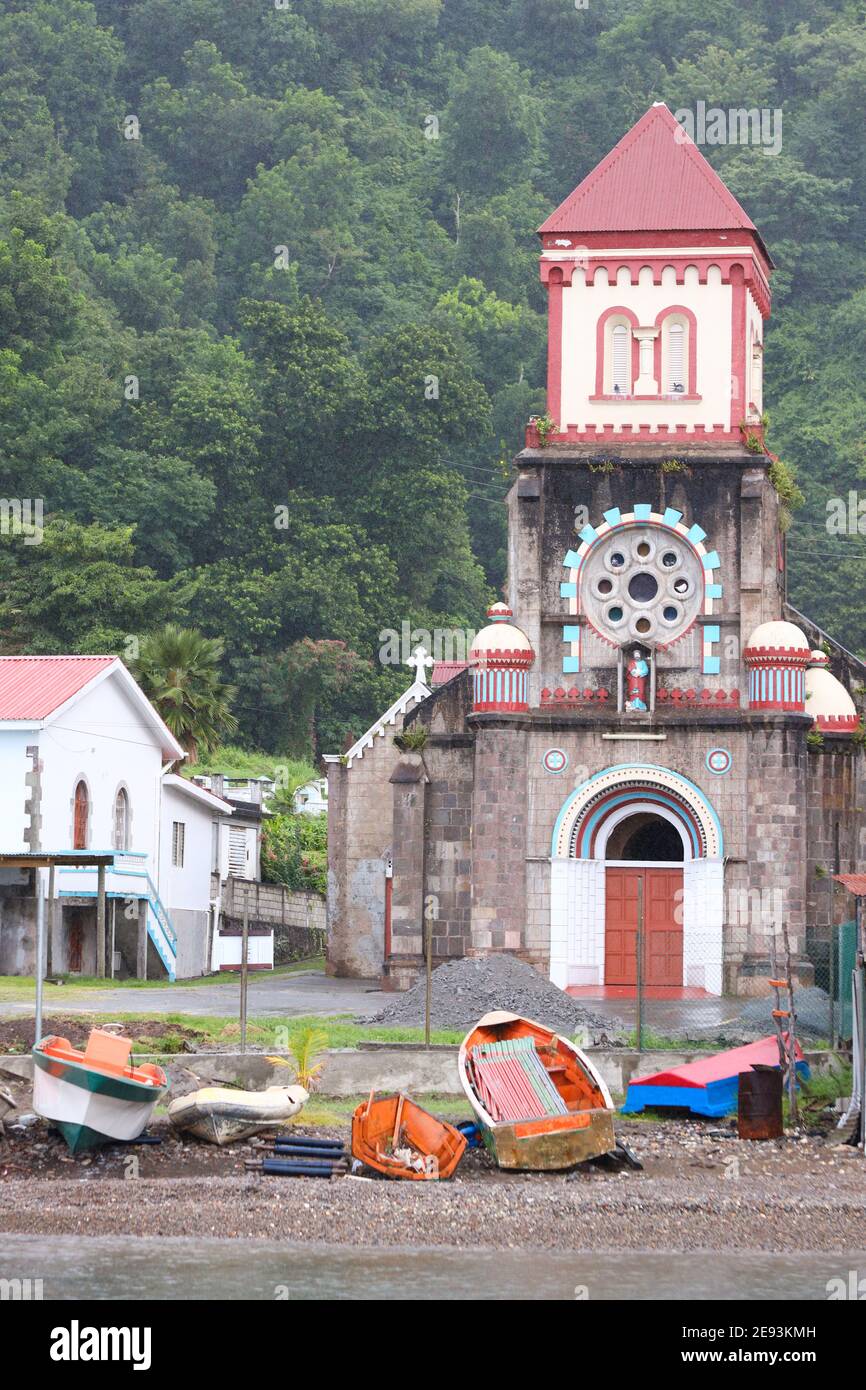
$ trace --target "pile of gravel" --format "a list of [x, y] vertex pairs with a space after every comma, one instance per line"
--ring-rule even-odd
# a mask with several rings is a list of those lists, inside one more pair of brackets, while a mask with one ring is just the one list
[[[485, 957], [463, 958], [441, 965], [432, 974], [431, 1026], [436, 1029], [466, 1029], [489, 1011], [503, 1010], [524, 1016], [568, 1037], [583, 1033], [595, 1041], [621, 1030], [618, 1021], [596, 1015], [542, 976], [535, 968], [511, 955], [496, 954]], [[374, 1021], [386, 1024], [423, 1025], [425, 1014], [426, 979], [422, 976], [411, 990], [393, 997]]]
[[[796, 1018], [796, 1031], [799, 1035], [817, 1038], [830, 1038], [830, 1001], [828, 993], [816, 986], [793, 989], [794, 1007]], [[775, 996], [772, 994], [749, 1001], [741, 1010], [740, 1019], [741, 1024], [752, 1025], [768, 1033], [776, 1031], [771, 1012], [775, 1005]], [[838, 1030], [840, 1020], [837, 1008], [836, 1025]]]

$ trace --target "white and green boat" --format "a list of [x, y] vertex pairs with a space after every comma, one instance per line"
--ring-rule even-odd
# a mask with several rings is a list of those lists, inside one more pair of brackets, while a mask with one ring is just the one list
[[59, 1129], [73, 1154], [113, 1141], [131, 1141], [140, 1136], [149, 1123], [156, 1105], [167, 1090], [167, 1078], [160, 1067], [146, 1063], [135, 1067], [130, 1062], [131, 1042], [101, 1029], [93, 1029], [84, 1052], [75, 1049], [66, 1038], [51, 1035], [45, 1038], [33, 1048], [34, 1069], [33, 1106], [37, 1114], [50, 1121]]

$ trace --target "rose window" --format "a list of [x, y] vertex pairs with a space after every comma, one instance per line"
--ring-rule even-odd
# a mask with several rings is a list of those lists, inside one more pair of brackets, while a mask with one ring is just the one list
[[631, 639], [653, 644], [668, 644], [680, 637], [691, 627], [701, 609], [704, 594], [702, 565], [694, 550], [679, 537], [657, 527], [640, 526], [618, 531], [593, 548], [581, 571], [582, 605], [590, 624], [607, 640], [619, 645]]

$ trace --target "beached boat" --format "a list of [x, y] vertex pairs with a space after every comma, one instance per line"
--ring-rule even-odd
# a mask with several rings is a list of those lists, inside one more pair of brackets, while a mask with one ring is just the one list
[[352, 1155], [363, 1163], [388, 1177], [416, 1180], [442, 1180], [451, 1177], [466, 1148], [466, 1138], [453, 1126], [434, 1117], [401, 1092], [377, 1098], [371, 1093], [369, 1099], [357, 1107], [352, 1119]]
[[33, 1108], [37, 1114], [53, 1122], [63, 1135], [71, 1151], [75, 1153], [113, 1141], [130, 1141], [138, 1138], [147, 1127], [155, 1107], [167, 1088], [166, 1076], [160, 1067], [150, 1064], [134, 1066], [130, 1063], [131, 1041], [100, 1029], [93, 1029], [83, 1052], [74, 1048], [66, 1038], [51, 1035], [34, 1047]]
[[458, 1064], [461, 1083], [478, 1121], [483, 1141], [502, 1169], [559, 1170], [615, 1150], [616, 1143], [613, 1124], [614, 1107], [607, 1086], [586, 1056], [572, 1043], [539, 1024], [505, 1011], [486, 1014], [465, 1037], [459, 1052]]
[[227, 1087], [205, 1087], [172, 1101], [168, 1109], [169, 1122], [178, 1131], [221, 1146], [235, 1142], [284, 1123], [296, 1115], [310, 1098], [308, 1092], [301, 1086], [294, 1085], [287, 1087], [273, 1086], [261, 1091], [244, 1091]]

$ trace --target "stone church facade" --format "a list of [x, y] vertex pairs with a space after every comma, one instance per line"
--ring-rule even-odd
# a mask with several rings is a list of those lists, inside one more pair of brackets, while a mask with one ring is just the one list
[[[825, 966], [831, 924], [847, 915], [829, 875], [864, 869], [864, 773], [852, 688], [863, 681], [864, 667], [786, 602], [786, 540], [774, 459], [762, 441], [762, 357], [772, 263], [757, 229], [665, 107], [657, 103], [541, 226], [541, 267], [549, 305], [547, 416], [530, 424], [510, 492], [507, 602], [493, 606], [466, 662], [436, 665], [428, 679], [422, 660], [406, 693], [352, 748], [329, 763], [329, 967], [334, 973], [381, 979], [395, 989], [409, 986], [423, 966], [425, 928], [431, 925], [434, 962], [497, 951], [517, 953], [563, 987], [588, 991], [634, 985], [638, 900], [644, 904], [645, 982], [663, 989], [743, 994], [765, 991], [772, 937], [783, 921], [788, 926], [800, 979], [809, 983]], [[425, 732], [397, 747], [395, 734]]]

